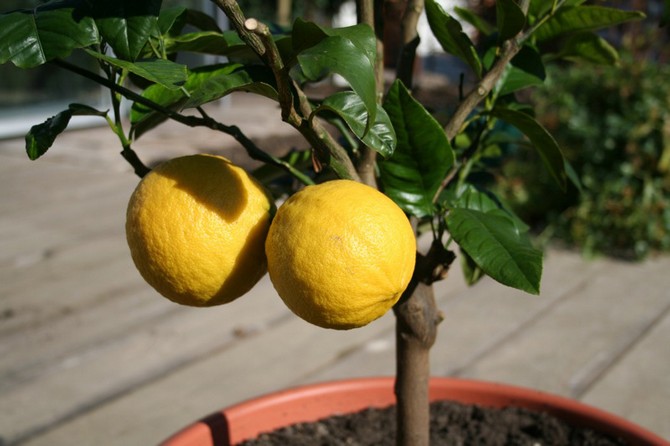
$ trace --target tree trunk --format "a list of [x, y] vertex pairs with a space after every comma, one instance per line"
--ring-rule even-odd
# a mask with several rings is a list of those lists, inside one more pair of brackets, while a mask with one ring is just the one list
[[396, 321], [396, 360], [397, 366], [395, 390], [397, 402], [397, 446], [429, 446], [429, 385], [430, 373], [429, 352], [436, 339], [437, 326], [441, 318], [435, 302], [433, 287], [422, 282], [417, 282], [406, 293], [411, 295], [395, 307]]

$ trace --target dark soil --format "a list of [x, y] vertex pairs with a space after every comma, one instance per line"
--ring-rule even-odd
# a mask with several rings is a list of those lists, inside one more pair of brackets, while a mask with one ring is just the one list
[[[464, 446], [624, 446], [626, 442], [591, 430], [574, 427], [550, 415], [519, 408], [509, 408], [497, 409], [442, 401], [431, 404], [431, 445]], [[260, 435], [257, 439], [245, 441], [241, 445], [248, 446], [393, 446], [395, 439], [395, 406], [383, 409], [368, 409], [358, 413], [331, 417], [312, 423], [301, 423]]]

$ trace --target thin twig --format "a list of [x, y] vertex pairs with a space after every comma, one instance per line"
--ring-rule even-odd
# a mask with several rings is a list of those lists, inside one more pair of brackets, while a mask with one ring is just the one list
[[[54, 60], [52, 63], [96, 82], [123, 96], [128, 99], [145, 106], [177, 122], [190, 127], [204, 127], [230, 135], [245, 149], [250, 158], [272, 164], [282, 168], [305, 184], [313, 184], [312, 180], [294, 167], [278, 158], [271, 155], [261, 149], [243, 133], [239, 127], [222, 124], [204, 113], [202, 117], [183, 115], [150, 100], [137, 93], [85, 69], [61, 60]], [[137, 163], [142, 163], [127, 143], [122, 154], [133, 166], [138, 175], [145, 170]]]
[[[375, 79], [376, 81], [376, 93], [377, 103], [381, 103], [383, 99], [384, 89], [384, 71], [383, 48], [383, 31], [376, 22], [375, 7], [375, 0], [357, 0], [358, 23], [369, 25], [374, 30], [376, 37]], [[360, 156], [356, 168], [362, 182], [373, 187], [377, 188], [376, 174], [375, 170], [376, 164], [377, 152], [373, 149], [364, 144], [361, 145]]]
[[247, 43], [273, 72], [277, 81], [282, 109], [282, 119], [298, 130], [312, 146], [320, 161], [324, 164], [328, 164], [339, 177], [360, 180], [355, 168], [345, 149], [339, 144], [334, 139], [317, 120], [311, 118], [313, 110], [304, 93], [290, 78], [283, 66], [279, 52], [267, 28], [255, 20], [248, 21], [245, 17], [235, 0], [212, 0], [226, 15], [242, 40]]

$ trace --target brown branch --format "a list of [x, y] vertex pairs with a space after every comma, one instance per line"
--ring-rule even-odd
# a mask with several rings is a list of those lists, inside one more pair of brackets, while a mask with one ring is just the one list
[[[378, 0], [358, 0], [357, 4], [358, 22], [369, 26], [375, 31], [376, 39], [376, 49], [375, 70], [376, 92], [377, 103], [381, 103], [383, 99], [384, 89], [384, 70], [383, 47], [383, 29], [376, 16], [376, 5], [382, 5]], [[356, 168], [361, 181], [366, 184], [376, 188], [377, 184], [375, 171], [377, 154], [375, 150], [363, 144], [360, 151], [360, 156]]]
[[401, 24], [402, 42], [402, 46], [398, 62], [396, 73], [396, 77], [402, 81], [410, 90], [413, 85], [414, 72], [416, 56], [416, 50], [420, 42], [420, 38], [417, 31], [417, 25], [424, 8], [424, 0], [408, 0]]
[[323, 127], [316, 119], [311, 119], [313, 110], [304, 93], [291, 79], [285, 67], [278, 49], [267, 26], [254, 19], [247, 20], [235, 0], [212, 0], [226, 15], [242, 40], [250, 46], [263, 62], [267, 66], [272, 70], [276, 80], [283, 120], [297, 129], [312, 146], [320, 161], [324, 164], [328, 164], [340, 178], [360, 179], [353, 164], [346, 151]]

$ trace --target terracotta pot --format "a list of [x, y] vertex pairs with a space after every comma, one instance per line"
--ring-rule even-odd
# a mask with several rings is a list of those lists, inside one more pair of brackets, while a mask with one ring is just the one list
[[[260, 433], [298, 422], [313, 421], [336, 414], [355, 412], [370, 407], [383, 407], [396, 403], [393, 391], [394, 378], [380, 378], [366, 378], [331, 382], [300, 387], [267, 395], [235, 405], [213, 414], [185, 428], [165, 441], [161, 446], [226, 446], [255, 437]], [[430, 400], [448, 400], [494, 407], [517, 406], [545, 411], [572, 424], [615, 435], [636, 446], [670, 446], [669, 442], [650, 432], [622, 418], [573, 400], [533, 390], [513, 386], [469, 380], [446, 378], [432, 378], [430, 386]]]

